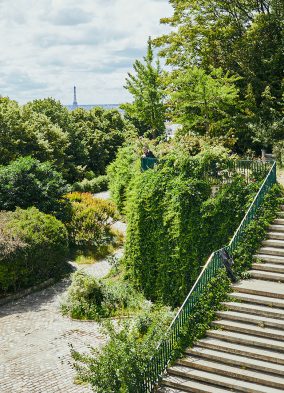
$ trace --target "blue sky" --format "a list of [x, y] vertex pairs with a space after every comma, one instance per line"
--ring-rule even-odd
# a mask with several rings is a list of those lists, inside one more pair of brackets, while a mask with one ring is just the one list
[[82, 104], [119, 103], [126, 101], [129, 97], [123, 86], [127, 72], [131, 71], [133, 62], [137, 58], [141, 58], [145, 53], [147, 36], [158, 36], [168, 29], [159, 23], [159, 18], [171, 15], [172, 11], [167, 0], [11, 0], [0, 0], [0, 22], [1, 50], [0, 95], [9, 97], [23, 103], [33, 99], [51, 96], [68, 105], [72, 100], [73, 85], [77, 85], [78, 95], [78, 102]]

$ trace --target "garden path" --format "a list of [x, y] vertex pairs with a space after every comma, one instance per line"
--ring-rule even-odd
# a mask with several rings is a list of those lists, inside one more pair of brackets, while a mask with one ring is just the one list
[[[0, 393], [91, 393], [90, 387], [74, 384], [75, 373], [71, 365], [70, 348], [68, 344], [72, 343], [73, 347], [81, 352], [87, 351], [89, 345], [100, 347], [105, 341], [98, 324], [94, 322], [86, 322], [74, 321], [62, 316], [59, 309], [60, 300], [70, 283], [70, 279], [65, 279], [50, 287], [0, 307]], [[110, 267], [107, 261], [103, 260], [92, 265], [80, 265], [80, 268], [85, 270], [97, 277], [101, 277], [108, 273]], [[117, 222], [116, 226], [121, 230], [125, 231], [125, 224]], [[104, 194], [105, 199], [110, 194]], [[120, 249], [118, 255], [122, 253]]]

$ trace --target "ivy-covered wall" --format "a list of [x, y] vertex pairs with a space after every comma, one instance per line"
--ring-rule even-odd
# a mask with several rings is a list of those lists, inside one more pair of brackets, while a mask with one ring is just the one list
[[125, 260], [129, 274], [148, 299], [172, 306], [176, 306], [181, 304], [198, 276], [201, 267], [212, 252], [226, 244], [237, 228], [245, 212], [252, 195], [257, 187], [257, 183], [248, 185], [242, 177], [236, 175], [229, 184], [224, 184], [216, 195], [212, 196], [211, 184], [207, 181], [192, 177], [185, 177], [184, 173], [178, 174], [176, 168], [165, 165], [155, 170], [149, 170], [135, 177], [131, 185], [131, 192], [128, 202], [128, 228], [126, 245]]

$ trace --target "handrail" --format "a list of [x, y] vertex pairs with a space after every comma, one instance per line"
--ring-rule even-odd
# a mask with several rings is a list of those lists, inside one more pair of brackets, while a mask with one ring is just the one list
[[[196, 303], [198, 298], [208, 283], [217, 273], [223, 265], [219, 250], [212, 253], [188, 295], [173, 320], [169, 328], [165, 339], [158, 345], [156, 352], [143, 372], [141, 385], [139, 385], [137, 391], [140, 393], [151, 393], [163, 373], [172, 359], [176, 345], [182, 328], [185, 324], [192, 309]], [[244, 231], [255, 215], [269, 189], [276, 183], [276, 162], [274, 162], [271, 167], [256, 196], [251, 204], [228, 246], [222, 248], [233, 252], [236, 248], [237, 244], [244, 235]]]

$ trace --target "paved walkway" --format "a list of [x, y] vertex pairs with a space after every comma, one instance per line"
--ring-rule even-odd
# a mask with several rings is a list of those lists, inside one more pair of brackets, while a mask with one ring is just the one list
[[[99, 347], [105, 342], [105, 337], [101, 334], [99, 324], [92, 322], [84, 322], [74, 321], [62, 316], [59, 309], [60, 299], [70, 284], [70, 280], [66, 279], [51, 287], [0, 307], [0, 393], [91, 393], [90, 387], [74, 384], [75, 373], [71, 365], [70, 348], [68, 344], [72, 343], [73, 347], [81, 352], [88, 350], [88, 346]], [[97, 277], [103, 277], [111, 268], [106, 260], [91, 265], [79, 266]], [[120, 223], [119, 228], [125, 231], [125, 224]]]

